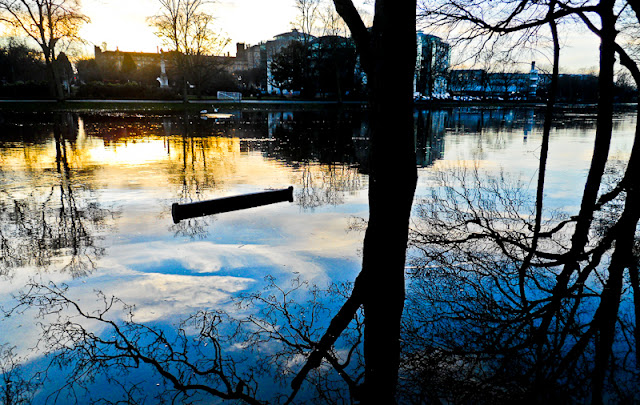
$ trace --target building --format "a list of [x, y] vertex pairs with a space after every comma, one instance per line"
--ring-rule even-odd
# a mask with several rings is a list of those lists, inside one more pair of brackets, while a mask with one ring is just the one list
[[305, 35], [294, 28], [292, 31], [276, 35], [272, 39], [253, 46], [248, 47], [242, 43], [236, 44], [236, 54], [235, 61], [231, 62], [234, 71], [251, 70], [259, 71], [264, 76], [255, 81], [255, 85], [268, 93], [281, 93], [280, 89], [274, 86], [271, 73], [271, 64], [275, 56], [294, 41], [304, 42], [312, 40], [316, 38], [310, 35]]
[[529, 75], [529, 88], [528, 99], [532, 99], [532, 100], [536, 99], [539, 82], [540, 76], [539, 78], [539, 73], [535, 65], [535, 61], [532, 61], [530, 70]]
[[[177, 54], [175, 51], [164, 51], [161, 49], [156, 53], [132, 52], [124, 52], [117, 49], [113, 51], [102, 50], [99, 46], [94, 46], [94, 57], [97, 64], [104, 66], [111, 66], [117, 70], [121, 70], [124, 62], [126, 58], [131, 58], [138, 69], [142, 69], [150, 67], [156, 67], [160, 71], [163, 61], [167, 69], [171, 69], [175, 68], [175, 58]], [[246, 61], [240, 60], [236, 57], [232, 57], [228, 56], [205, 56], [216, 66], [222, 66], [230, 72], [238, 71], [246, 69]], [[243, 44], [237, 44], [239, 48]]]
[[418, 32], [417, 35], [417, 51], [416, 66], [414, 80], [414, 94], [431, 98], [444, 98], [448, 96], [448, 76], [450, 61], [450, 46], [439, 37]]
[[[243, 43], [236, 43], [236, 56], [206, 56], [213, 60], [212, 66], [218, 66], [237, 77], [239, 83], [243, 83], [246, 89], [252, 89], [270, 94], [282, 94], [283, 90], [274, 83], [271, 67], [273, 61], [281, 51], [295, 41], [307, 44], [313, 56], [309, 62], [309, 68], [318, 70], [329, 69], [322, 66], [323, 60], [341, 52], [339, 67], [333, 69], [331, 79], [322, 80], [322, 74], [318, 75], [318, 91], [324, 94], [338, 92], [345, 95], [351, 89], [355, 92], [362, 92], [367, 83], [366, 76], [360, 66], [352, 39], [334, 36], [317, 37], [294, 30], [276, 35], [272, 39], [250, 47]], [[416, 36], [417, 52], [416, 68], [414, 79], [414, 91], [422, 96], [441, 98], [448, 96], [448, 78], [450, 54], [450, 46], [438, 37], [420, 32]], [[176, 53], [159, 50], [155, 53], [111, 51], [103, 50], [96, 46], [94, 49], [96, 64], [120, 71], [128, 58], [139, 68], [155, 67], [161, 76], [158, 80], [163, 88], [170, 82], [166, 75], [176, 71]], [[337, 81], [336, 89], [329, 89]], [[349, 62], [353, 53], [353, 63]], [[333, 73], [337, 69], [339, 74]]]
[[468, 96], [484, 98], [519, 99], [527, 99], [532, 100], [536, 99], [540, 80], [540, 76], [534, 61], [531, 65], [531, 69], [528, 73], [516, 72], [488, 72], [482, 69], [460, 69], [450, 70], [449, 89], [453, 96]]
[[164, 52], [160, 50], [156, 53], [130, 52], [125, 52], [117, 50], [113, 51], [102, 50], [99, 46], [94, 46], [94, 58], [99, 65], [107, 66], [111, 65], [120, 70], [124, 64], [125, 57], [130, 57], [138, 68], [145, 68], [151, 66], [156, 66], [159, 68], [163, 59], [167, 61], [172, 58], [173, 52]]

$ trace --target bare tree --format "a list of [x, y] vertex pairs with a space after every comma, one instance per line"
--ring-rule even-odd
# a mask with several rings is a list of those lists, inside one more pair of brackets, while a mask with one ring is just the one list
[[156, 35], [162, 39], [173, 50], [177, 69], [182, 81], [183, 95], [183, 101], [188, 102], [188, 95], [189, 81], [203, 80], [208, 69], [212, 69], [214, 64], [210, 55], [221, 51], [227, 44], [229, 40], [225, 37], [213, 31], [212, 26], [214, 18], [209, 12], [212, 2], [205, 0], [158, 0], [160, 7], [159, 13], [149, 18], [149, 22], [157, 30]]
[[321, 23], [322, 36], [341, 36], [346, 37], [348, 33], [348, 28], [340, 16], [335, 9], [335, 7], [332, 3], [326, 1], [320, 6], [319, 19]]
[[[597, 222], [605, 224], [601, 233], [592, 236], [581, 267], [582, 273], [571, 287], [571, 293], [563, 297], [561, 305], [541, 344], [537, 327], [557, 297], [556, 278], [570, 249], [573, 228], [576, 220], [565, 213], [546, 210], [543, 216], [539, 216], [539, 198], [520, 182], [501, 175], [492, 176], [477, 169], [455, 168], [434, 173], [435, 186], [431, 195], [420, 203], [411, 241], [414, 251], [405, 323], [405, 371], [414, 377], [406, 379], [416, 385], [408, 385], [428, 395], [456, 401], [471, 395], [476, 398], [478, 386], [495, 400], [537, 397], [537, 401], [556, 402], [568, 397], [597, 400], [605, 386], [608, 397], [626, 400], [634, 396], [634, 389], [626, 385], [638, 376], [633, 338], [636, 328], [629, 309], [630, 294], [626, 293], [619, 299], [628, 306], [626, 312], [612, 315], [619, 329], [609, 344], [616, 342], [606, 365], [593, 361], [599, 342], [595, 337], [601, 303], [610, 292], [607, 287], [611, 265], [603, 267], [603, 255], [615, 255], [615, 249], [611, 245], [611, 236], [626, 238], [614, 229], [624, 222], [625, 201], [620, 199], [597, 214]], [[526, 300], [522, 298], [522, 268], [528, 265], [525, 280]], [[439, 374], [433, 381], [424, 381], [425, 376]], [[610, 180], [615, 185], [623, 171]], [[455, 380], [460, 383], [455, 390], [450, 389]], [[536, 250], [532, 256], [531, 247], [535, 241]]]
[[291, 24], [303, 34], [304, 41], [305, 45], [309, 42], [318, 29], [317, 26], [320, 16], [322, 0], [295, 0], [294, 5], [298, 12], [296, 20]]
[[60, 78], [56, 68], [56, 62], [58, 55], [58, 46], [65, 41], [79, 40], [78, 33], [82, 24], [89, 22], [89, 18], [81, 13], [80, 0], [0, 0], [0, 21], [25, 34], [39, 45], [45, 61], [54, 95], [58, 101], [62, 101], [65, 97]]
[[[332, 321], [325, 334], [291, 385], [298, 389], [307, 373], [318, 366], [326, 351], [349, 323], [357, 309], [363, 304], [366, 324], [364, 341], [365, 373], [361, 400], [367, 403], [394, 403], [400, 357], [400, 324], [404, 303], [404, 269], [409, 220], [417, 178], [414, 143], [412, 98], [415, 61], [415, 2], [392, 3], [384, 0], [376, 1], [374, 23], [370, 31], [351, 0], [333, 0], [337, 11], [349, 27], [370, 85], [371, 93], [370, 105], [371, 113], [369, 166], [370, 170], [369, 195], [370, 214], [364, 242], [362, 271], [356, 280], [352, 294]], [[407, 47], [397, 53], [398, 45]], [[396, 120], [389, 120], [388, 116], [395, 116]], [[388, 143], [390, 135], [394, 140]], [[388, 58], [392, 53], [397, 57]]]
[[[292, 22], [293, 27], [303, 33], [306, 39], [314, 35], [327, 36], [348, 36], [349, 31], [348, 27], [336, 9], [332, 0], [296, 0], [294, 5], [298, 12], [296, 20]], [[366, 26], [370, 26], [372, 22], [367, 10], [360, 8], [358, 10]]]
[[[370, 107], [373, 119], [370, 126], [369, 185], [370, 216], [364, 242], [362, 270], [344, 304], [330, 322], [320, 329], [307, 327], [285, 313], [284, 323], [292, 325], [296, 336], [314, 332], [312, 339], [303, 338], [301, 344], [284, 335], [281, 343], [295, 348], [304, 364], [291, 364], [300, 370], [291, 380], [291, 392], [286, 402], [292, 402], [308, 378], [322, 371], [328, 363], [348, 388], [350, 395], [367, 403], [394, 403], [400, 360], [400, 324], [405, 298], [405, 264], [409, 222], [417, 178], [413, 115], [413, 81], [415, 62], [415, 2], [396, 2], [377, 0], [373, 27], [369, 31], [351, 0], [334, 0], [336, 8], [349, 27], [371, 87]], [[46, 346], [58, 348], [69, 363], [76, 356], [88, 354], [94, 355], [90, 361], [81, 356], [75, 364], [89, 368], [113, 366], [124, 368], [144, 363], [150, 365], [181, 395], [197, 389], [222, 398], [241, 399], [251, 403], [259, 403], [248, 393], [253, 385], [251, 375], [241, 375], [218, 353], [219, 341], [213, 332], [219, 325], [219, 317], [208, 312], [196, 317], [200, 336], [216, 349], [200, 365], [186, 361], [185, 345], [181, 343], [177, 346], [161, 333], [128, 320], [121, 325], [106, 319], [106, 314], [118, 301], [114, 299], [103, 297], [103, 309], [93, 313], [86, 312], [56, 287], [33, 285], [32, 291], [24, 294], [22, 302], [27, 305], [43, 308], [46, 314], [57, 314], [69, 307], [79, 318], [65, 317], [53, 324], [43, 323]], [[362, 367], [357, 367], [355, 376], [347, 370], [354, 350], [336, 351], [340, 339], [347, 339], [350, 334], [343, 335], [353, 324], [362, 325], [357, 316], [362, 306], [364, 310], [364, 381], [361, 375]], [[105, 338], [89, 333], [73, 319], [89, 319], [109, 327], [113, 333]], [[118, 350], [119, 356], [103, 358], [101, 347], [105, 344]], [[139, 351], [141, 333], [154, 344], [147, 349]], [[217, 388], [199, 381], [201, 377], [217, 383]], [[339, 359], [335, 356], [342, 353], [348, 357]], [[360, 339], [356, 338], [353, 345], [359, 345]], [[398, 52], [398, 45], [403, 46], [402, 52]]]

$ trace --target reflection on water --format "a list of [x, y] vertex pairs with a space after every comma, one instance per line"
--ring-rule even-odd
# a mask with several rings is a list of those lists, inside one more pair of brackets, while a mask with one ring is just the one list
[[[15, 269], [31, 266], [42, 269], [53, 269], [68, 273], [75, 277], [84, 276], [96, 268], [97, 261], [104, 253], [104, 249], [100, 244], [101, 235], [109, 229], [109, 220], [116, 216], [117, 212], [101, 206], [93, 195], [91, 183], [85, 181], [90, 174], [74, 166], [78, 157], [78, 121], [69, 115], [56, 117], [53, 127], [52, 142], [46, 147], [34, 143], [28, 147], [17, 145], [3, 150], [3, 161], [2, 182], [4, 186], [0, 200], [0, 220], [3, 224], [0, 228], [1, 275], [10, 276]], [[24, 172], [14, 169], [24, 167]]]
[[[168, 325], [201, 309], [225, 309], [233, 314], [232, 297], [262, 289], [264, 276], [270, 275], [278, 286], [294, 277], [320, 285], [353, 280], [359, 269], [362, 233], [347, 231], [356, 218], [367, 218], [367, 120], [366, 113], [338, 111], [243, 111], [226, 120], [202, 119], [197, 116], [138, 116], [102, 113], [43, 115], [6, 115], [0, 129], [0, 277], [0, 306], [11, 306], [12, 296], [33, 277], [67, 284], [75, 299], [92, 307], [95, 302], [94, 288], [136, 305], [136, 321]], [[504, 170], [527, 186], [537, 171], [541, 126], [540, 116], [535, 110], [476, 109], [464, 108], [438, 111], [415, 111], [417, 165], [422, 169], [416, 197], [428, 196], [434, 186], [433, 172], [453, 167], [479, 168], [494, 175]], [[594, 125], [591, 115], [567, 113], [552, 132], [546, 203], [551, 208], [574, 212], [591, 154]], [[294, 186], [294, 202], [172, 223], [169, 206], [174, 202], [182, 203], [284, 187]], [[29, 310], [21, 316], [4, 319], [0, 334], [0, 343], [14, 344], [21, 355], [37, 341], [37, 330]], [[622, 158], [630, 148], [634, 118], [622, 114], [616, 121], [612, 152]]]

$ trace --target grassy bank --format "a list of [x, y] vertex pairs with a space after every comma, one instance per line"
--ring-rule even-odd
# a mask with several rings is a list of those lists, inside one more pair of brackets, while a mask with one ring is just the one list
[[202, 110], [214, 111], [214, 109], [220, 112], [233, 111], [278, 110], [288, 111], [313, 110], [333, 108], [361, 109], [364, 103], [356, 102], [345, 103], [314, 101], [265, 100], [258, 101], [249, 100], [238, 103], [234, 102], [221, 102], [217, 100], [195, 100], [186, 104], [180, 101], [130, 100], [70, 100], [63, 102], [31, 100], [32, 101], [0, 101], [0, 112], [96, 112], [150, 114], [165, 114], [198, 113]]

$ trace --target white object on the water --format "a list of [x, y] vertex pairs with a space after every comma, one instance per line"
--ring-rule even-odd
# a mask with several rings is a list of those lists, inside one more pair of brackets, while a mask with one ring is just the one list
[[203, 113], [202, 116], [207, 118], [220, 119], [224, 119], [233, 117], [233, 114], [223, 113]]

